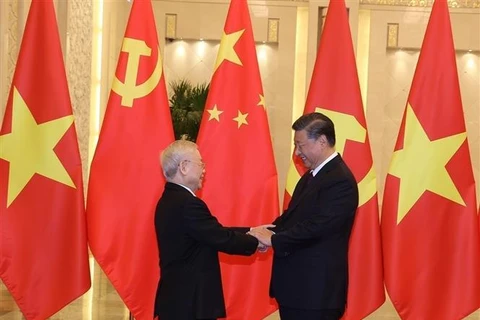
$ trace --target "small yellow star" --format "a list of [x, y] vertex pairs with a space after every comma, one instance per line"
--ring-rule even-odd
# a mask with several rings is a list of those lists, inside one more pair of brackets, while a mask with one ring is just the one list
[[242, 29], [242, 30], [228, 34], [224, 32], [222, 36], [219, 50], [215, 66], [214, 73], [225, 59], [226, 60], [241, 66], [243, 65], [240, 59], [234, 49], [235, 44], [236, 44], [246, 29]]
[[461, 205], [465, 206], [465, 203], [445, 167], [450, 160], [464, 142], [466, 138], [465, 132], [431, 141], [422, 126], [415, 114], [410, 104], [407, 104], [403, 149], [394, 152], [392, 161], [389, 170], [390, 174], [400, 179], [400, 185], [397, 218], [397, 225], [407, 215], [410, 210], [420, 198], [427, 190]]
[[14, 86], [12, 112], [12, 128], [10, 133], [0, 136], [0, 158], [9, 162], [9, 179], [8, 184], [7, 207], [11, 204], [26, 186], [34, 174], [38, 174], [71, 187], [76, 188], [68, 173], [54, 151], [54, 149], [57, 144], [71, 126], [73, 122], [73, 115], [67, 116], [39, 124], [35, 120], [26, 103], [18, 91]]
[[243, 124], [248, 125], [246, 118], [248, 115], [248, 113], [242, 114], [239, 110], [238, 113], [237, 117], [236, 117], [232, 119], [238, 123], [238, 127], [236, 128], [241, 128], [239, 127]]
[[257, 105], [258, 106], [263, 106], [264, 110], [266, 110], [266, 108], [265, 99], [263, 95], [259, 94], [259, 99], [260, 99]]
[[219, 116], [224, 112], [222, 111], [217, 109], [217, 106], [216, 103], [212, 109], [207, 109], [207, 113], [208, 111], [210, 115], [208, 120], [210, 121], [210, 120], [214, 119], [218, 122], [220, 121]]

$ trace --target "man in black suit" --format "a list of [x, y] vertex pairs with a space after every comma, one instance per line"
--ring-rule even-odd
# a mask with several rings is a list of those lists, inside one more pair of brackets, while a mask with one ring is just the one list
[[201, 188], [202, 182], [205, 172], [205, 166], [195, 143], [183, 140], [179, 140], [174, 142], [163, 151], [161, 157], [161, 165], [167, 181], [164, 192], [156, 206], [155, 225], [160, 256], [161, 275], [156, 295], [154, 316], [159, 316], [159, 320], [180, 320], [213, 319], [226, 316], [222, 286], [218, 252], [224, 252], [229, 254], [250, 255], [255, 252], [259, 243], [255, 237], [246, 234], [250, 228], [224, 228], [210, 212], [206, 204], [200, 199], [196, 197], [194, 192]]
[[294, 141], [295, 145], [295, 154], [301, 158], [304, 164], [309, 170], [298, 182], [287, 210], [272, 223], [277, 226], [270, 230], [261, 227], [253, 229], [250, 233], [254, 235], [264, 244], [273, 247], [274, 255], [270, 293], [278, 301], [281, 320], [333, 320], [340, 319], [344, 312], [346, 303], [348, 282], [348, 243], [358, 203], [358, 188], [354, 177], [351, 172], [335, 149], [335, 133], [333, 121], [321, 113], [311, 113], [302, 116], [291, 126], [295, 131]]

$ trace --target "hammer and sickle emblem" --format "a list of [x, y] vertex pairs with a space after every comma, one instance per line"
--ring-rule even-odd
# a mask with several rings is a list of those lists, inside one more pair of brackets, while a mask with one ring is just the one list
[[139, 98], [146, 96], [152, 92], [158, 84], [161, 78], [162, 72], [162, 65], [160, 55], [158, 56], [155, 68], [150, 77], [143, 83], [138, 85], [136, 84], [140, 59], [141, 56], [145, 56], [150, 57], [152, 51], [143, 40], [139, 40], [130, 38], [125, 38], [122, 47], [122, 52], [128, 53], [127, 63], [125, 77], [125, 82], [122, 82], [115, 76], [112, 88], [113, 91], [122, 97], [121, 104], [122, 106], [131, 107], [133, 106], [133, 100]]
[[[357, 120], [354, 116], [334, 111], [321, 108], [316, 108], [315, 111], [323, 113], [331, 119], [334, 123], [339, 125], [340, 130], [336, 130], [336, 148], [339, 153], [343, 154], [346, 142], [348, 140], [356, 141], [361, 143], [365, 143], [366, 137], [366, 130]], [[362, 180], [358, 183], [359, 195], [359, 207], [369, 201], [376, 193], [376, 178], [373, 166], [373, 163], [368, 172]]]

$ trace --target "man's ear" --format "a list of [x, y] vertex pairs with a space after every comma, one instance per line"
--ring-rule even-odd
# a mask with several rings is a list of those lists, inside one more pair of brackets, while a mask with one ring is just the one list
[[318, 139], [322, 145], [324, 145], [328, 144], [328, 142], [326, 137], [323, 133], [322, 135], [320, 135]]
[[187, 163], [186, 161], [182, 161], [178, 166], [178, 171], [179, 169], [180, 174], [185, 175], [186, 175], [187, 171], [188, 171], [187, 167]]

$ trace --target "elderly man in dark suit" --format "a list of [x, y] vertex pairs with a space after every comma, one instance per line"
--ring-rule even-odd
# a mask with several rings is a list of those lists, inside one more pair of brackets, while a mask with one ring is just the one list
[[156, 295], [154, 316], [159, 316], [159, 320], [180, 320], [213, 319], [226, 316], [222, 286], [218, 252], [224, 252], [229, 254], [250, 255], [255, 252], [259, 243], [255, 237], [246, 234], [250, 228], [224, 228], [210, 212], [206, 204], [200, 199], [196, 197], [194, 192], [201, 188], [202, 182], [205, 172], [205, 166], [195, 143], [183, 140], [179, 140], [174, 142], [163, 151], [161, 157], [161, 165], [167, 181], [164, 192], [156, 206], [155, 225], [160, 256], [161, 276]]
[[300, 157], [308, 170], [298, 182], [287, 210], [272, 223], [277, 226], [270, 230], [259, 227], [249, 232], [255, 236], [263, 243], [274, 248], [274, 256], [270, 292], [271, 296], [277, 298], [281, 320], [333, 320], [340, 319], [344, 312], [346, 303], [348, 283], [348, 245], [358, 201], [358, 190], [355, 178], [340, 156], [335, 150], [335, 132], [333, 122], [326, 116], [320, 113], [312, 113], [301, 116], [292, 126], [295, 131], [294, 141], [296, 155]]

